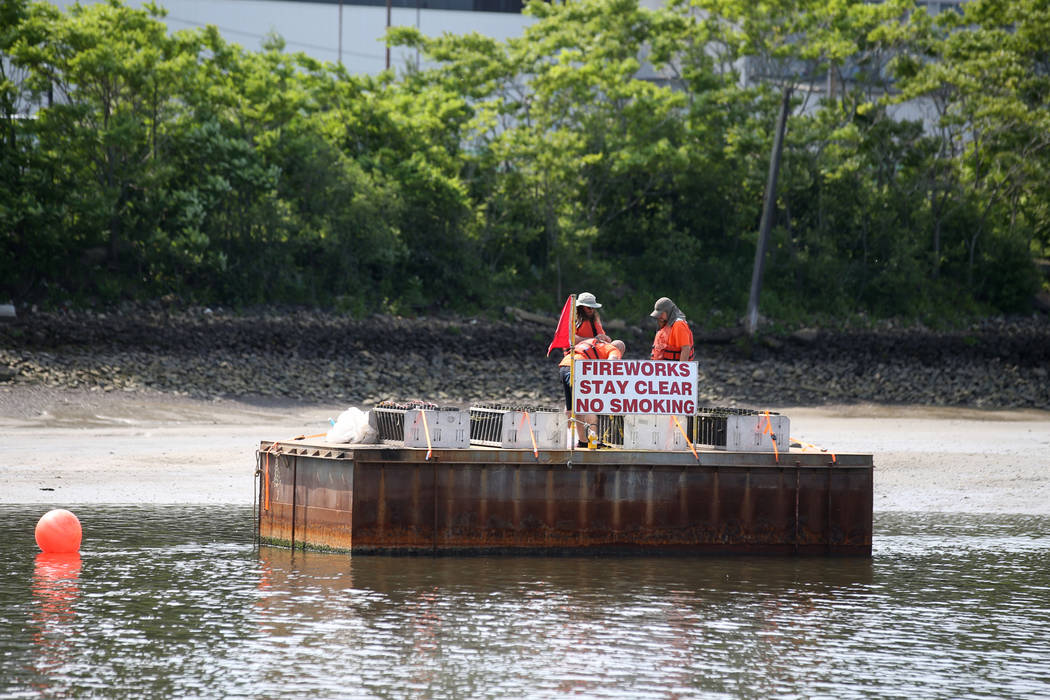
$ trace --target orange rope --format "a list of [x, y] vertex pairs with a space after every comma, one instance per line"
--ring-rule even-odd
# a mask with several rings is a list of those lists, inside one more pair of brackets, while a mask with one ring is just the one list
[[534, 457], [538, 460], [538, 450], [536, 441], [529, 417], [528, 411], [523, 411], [523, 424], [528, 425], [529, 432], [533, 447]]
[[671, 415], [672, 418], [675, 424], [683, 436], [697, 461], [699, 462], [699, 457], [697, 452], [693, 444], [689, 439], [679, 420], [678, 421], [677, 416]]
[[[270, 489], [269, 466], [269, 455], [274, 453], [275, 457], [280, 455], [280, 443], [275, 441], [264, 451], [265, 455], [264, 468], [264, 479], [265, 483], [264, 492], [265, 510], [270, 510]], [[299, 435], [291, 439], [294, 441], [326, 436], [326, 433], [311, 435]]]
[[[276, 456], [280, 454], [280, 443], [275, 441], [265, 450], [264, 475], [265, 486], [264, 490], [265, 500], [265, 509], [270, 510], [270, 491], [269, 468], [269, 456], [271, 453]], [[321, 433], [310, 435], [298, 435], [291, 440], [295, 441], [323, 437], [328, 433]], [[429, 434], [428, 436], [428, 444], [429, 442]]]
[[779, 464], [779, 451], [776, 436], [772, 431], [770, 415], [768, 410], [763, 413], [765, 420], [765, 427], [762, 433], [770, 435], [774, 447], [775, 459], [776, 463]]
[[279, 442], [274, 441], [266, 450], [265, 479], [266, 477], [265, 496], [266, 510], [270, 510], [270, 491], [269, 468], [269, 454], [275, 454], [275, 470], [277, 466], [276, 457], [280, 455], [280, 447]]
[[426, 413], [425, 409], [420, 409], [420, 413], [422, 417], [426, 440], [427, 442], [428, 448], [426, 456], [426, 460], [430, 461], [432, 454], [432, 448], [428, 425], [426, 417]]
[[265, 468], [264, 472], [265, 494], [265, 509], [270, 511], [270, 491], [269, 468], [269, 449], [265, 453]]

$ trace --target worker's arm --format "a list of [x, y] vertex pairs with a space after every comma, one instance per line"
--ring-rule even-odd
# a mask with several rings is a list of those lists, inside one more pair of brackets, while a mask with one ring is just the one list
[[694, 345], [694, 339], [692, 333], [687, 324], [683, 321], [678, 321], [672, 326], [671, 338], [668, 344], [672, 347], [676, 346], [680, 347], [679, 361], [689, 361]]

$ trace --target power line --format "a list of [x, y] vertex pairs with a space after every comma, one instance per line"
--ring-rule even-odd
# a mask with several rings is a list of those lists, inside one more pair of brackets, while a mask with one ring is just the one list
[[[267, 35], [261, 34], [215, 25], [211, 23], [203, 23], [191, 20], [175, 17], [168, 15], [164, 19], [200, 27], [214, 26], [224, 33], [237, 34], [258, 39], [266, 39]], [[286, 44], [337, 54], [338, 50], [329, 46], [324, 46], [285, 39]], [[384, 55], [372, 54], [350, 51], [344, 49], [343, 53], [356, 57], [377, 60], [384, 60]]]

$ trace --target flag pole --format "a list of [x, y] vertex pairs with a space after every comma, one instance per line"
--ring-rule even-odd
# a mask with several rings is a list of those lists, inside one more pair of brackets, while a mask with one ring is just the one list
[[570, 295], [572, 310], [570, 328], [570, 346], [569, 350], [570, 362], [570, 378], [571, 396], [570, 417], [569, 426], [571, 431], [570, 450], [575, 450], [577, 442], [577, 427], [575, 407], [576, 391], [574, 377], [575, 359], [574, 359], [576, 316], [576, 294]]

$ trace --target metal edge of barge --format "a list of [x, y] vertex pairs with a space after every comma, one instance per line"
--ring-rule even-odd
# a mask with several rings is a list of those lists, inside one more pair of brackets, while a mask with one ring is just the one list
[[338, 445], [304, 441], [262, 441], [257, 452], [256, 533], [260, 544], [356, 554], [754, 554], [871, 556], [873, 509], [873, 459], [871, 454], [837, 454], [789, 451], [778, 453], [703, 450], [697, 453], [630, 450], [592, 450], [434, 449], [428, 461], [426, 449], [386, 445]]

